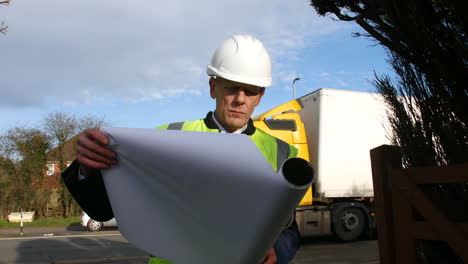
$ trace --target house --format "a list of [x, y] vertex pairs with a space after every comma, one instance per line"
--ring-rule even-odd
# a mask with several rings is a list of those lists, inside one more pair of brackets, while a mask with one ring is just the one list
[[[58, 147], [51, 149], [47, 154], [46, 170], [44, 172], [44, 177], [43, 188], [54, 189], [60, 187], [60, 175], [61, 173], [59, 165], [59, 151]], [[75, 158], [76, 152], [76, 146], [77, 136], [64, 143], [63, 152], [65, 164], [65, 168], [69, 166]]]
[[[47, 168], [44, 177], [44, 181], [42, 187], [51, 189], [60, 187], [60, 173], [59, 162], [55, 160], [50, 160], [52, 161], [47, 161], [46, 166]], [[72, 162], [73, 161], [66, 161], [64, 166], [68, 167]]]

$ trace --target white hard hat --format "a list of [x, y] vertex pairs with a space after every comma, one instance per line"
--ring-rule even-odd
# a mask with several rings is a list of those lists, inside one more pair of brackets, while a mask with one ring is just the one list
[[246, 35], [234, 35], [222, 43], [217, 49], [213, 55], [210, 64], [207, 65], [207, 74], [210, 76], [216, 76], [232, 81], [263, 87], [267, 87], [271, 85], [271, 64], [269, 55], [261, 42], [253, 37]]

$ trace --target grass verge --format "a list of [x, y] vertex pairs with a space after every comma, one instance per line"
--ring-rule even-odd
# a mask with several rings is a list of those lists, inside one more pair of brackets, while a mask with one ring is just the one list
[[[24, 228], [25, 227], [54, 227], [61, 226], [80, 225], [80, 217], [71, 217], [67, 218], [51, 218], [39, 219], [32, 221], [34, 222], [27, 223], [23, 223]], [[19, 228], [20, 224], [20, 223], [9, 222], [6, 220], [0, 220], [0, 228]]]

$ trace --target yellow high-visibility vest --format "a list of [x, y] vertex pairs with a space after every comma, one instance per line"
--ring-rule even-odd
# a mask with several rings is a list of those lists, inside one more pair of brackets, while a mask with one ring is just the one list
[[[283, 162], [289, 158], [296, 157], [298, 152], [297, 148], [287, 143], [268, 134], [262, 130], [254, 127], [251, 120], [249, 122], [250, 129], [246, 133], [251, 139], [276, 172], [281, 166]], [[220, 132], [219, 129], [212, 125], [208, 126], [206, 120], [211, 116], [211, 111], [205, 119], [201, 119], [193, 121], [188, 121], [168, 124], [157, 127], [157, 129], [180, 130], [206, 132]], [[150, 257], [148, 263], [149, 264], [174, 264], [159, 257]]]

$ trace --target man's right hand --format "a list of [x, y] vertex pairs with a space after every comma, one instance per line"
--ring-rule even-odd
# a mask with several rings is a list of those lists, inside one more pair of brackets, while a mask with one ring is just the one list
[[97, 129], [93, 128], [84, 130], [78, 137], [77, 144], [77, 150], [76, 159], [80, 164], [81, 174], [84, 176], [88, 176], [98, 169], [104, 169], [109, 168], [117, 162], [115, 152], [107, 147], [109, 140], [106, 135]]

